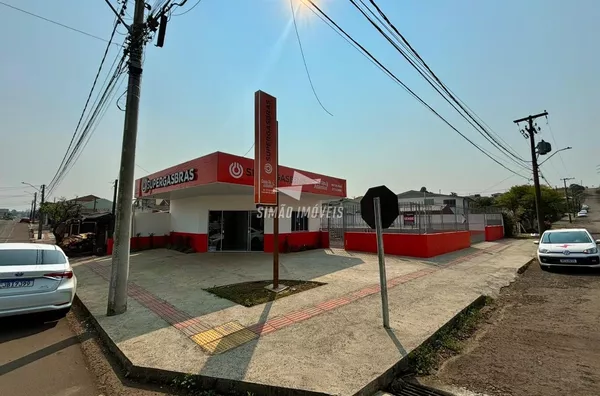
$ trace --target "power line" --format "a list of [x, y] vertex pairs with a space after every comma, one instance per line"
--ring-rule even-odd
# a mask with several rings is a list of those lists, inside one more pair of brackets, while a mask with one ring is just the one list
[[[546, 115], [546, 122], [551, 135], [551, 137], [556, 148], [558, 149], [554, 133], [553, 134], [553, 130], [550, 124], [549, 123], [548, 117]], [[562, 155], [559, 150], [558, 154], [564, 169], [567, 175], [569, 173], [565, 163], [563, 159]]]
[[302, 43], [300, 37], [296, 21], [295, 12], [293, 5], [293, 0], [289, 0], [293, 23], [300, 51], [304, 66], [310, 86], [315, 98], [321, 107], [325, 112], [331, 116], [333, 116], [325, 107], [322, 103], [318, 95], [317, 94], [314, 86], [312, 80], [307, 64], [303, 49]]
[[104, 52], [99, 66], [97, 71], [91, 88], [88, 94], [83, 110], [81, 114], [74, 132], [72, 136], [68, 147], [55, 175], [48, 185], [51, 186], [55, 180], [64, 164], [68, 154], [72, 146], [80, 126], [85, 114], [91, 98], [95, 88], [96, 84], [105, 62], [107, 56], [119, 22], [116, 22], [113, 27], [113, 29]]
[[499, 161], [490, 154], [467, 137], [436, 111], [405, 84], [394, 74], [378, 60], [367, 50], [353, 38], [314, 3], [314, 0], [306, 0], [326, 19], [359, 48], [367, 56], [387, 75], [398, 84], [414, 98], [418, 101], [464, 139], [489, 158], [507, 170], [523, 178], [527, 178], [511, 169]]
[[[107, 43], [110, 43], [109, 41], [101, 37], [92, 34], [64, 24], [48, 18], [39, 15], [22, 9], [0, 1], [0, 5], [7, 7], [20, 12], [39, 19], [70, 30], [84, 35]], [[119, 45], [115, 43], [112, 43], [114, 45]]]
[[194, 5], [187, 10], [179, 14], [173, 14], [173, 16], [181, 16], [186, 14], [190, 12], [198, 5], [199, 5], [202, 0], [198, 0]]
[[[515, 154], [495, 139], [492, 135], [465, 107], [437, 76], [425, 62], [393, 24], [389, 20], [373, 0], [370, 1], [375, 7], [381, 16], [387, 23], [389, 27], [366, 5], [363, 0], [358, 0], [370, 13], [391, 35], [396, 37], [400, 44], [400, 46], [389, 36], [365, 12], [354, 0], [349, 0], [355, 7], [372, 25], [409, 63], [446, 102], [455, 110], [480, 134], [510, 160], [526, 170], [530, 170], [527, 166], [523, 165], [524, 160]], [[413, 54], [416, 60], [411, 59], [405, 50]], [[440, 92], [440, 87], [445, 93]], [[419, 62], [424, 66], [419, 66]], [[425, 75], [428, 71], [429, 75]], [[456, 106], [460, 107], [460, 111]]]

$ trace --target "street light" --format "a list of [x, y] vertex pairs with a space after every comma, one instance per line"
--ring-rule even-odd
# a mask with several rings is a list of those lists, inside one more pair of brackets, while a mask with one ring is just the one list
[[25, 182], [22, 182], [22, 184], [29, 186], [33, 188], [37, 191], [40, 192], [40, 189], [39, 189], [33, 185], [29, 183]]
[[573, 148], [569, 146], [558, 150], [553, 153], [547, 158], [538, 165], [538, 167], [542, 165], [542, 164], [546, 162], [556, 154], [562, 151], [568, 150]]

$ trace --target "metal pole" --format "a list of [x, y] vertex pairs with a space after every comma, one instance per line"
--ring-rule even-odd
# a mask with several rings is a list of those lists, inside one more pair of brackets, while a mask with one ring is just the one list
[[112, 316], [124, 313], [127, 309], [127, 287], [129, 271], [130, 237], [134, 179], [135, 155], [138, 121], [142, 68], [142, 61], [144, 45], [144, 20], [145, 4], [144, 0], [136, 0], [131, 33], [129, 63], [129, 75], [122, 147], [121, 154], [121, 161], [117, 202], [117, 212], [112, 260], [111, 276], [107, 308], [107, 315]]
[[273, 251], [273, 290], [277, 291], [279, 287], [279, 214], [279, 193], [277, 190], [276, 195], [277, 196], [276, 201], [277, 201], [273, 226], [273, 238], [274, 242]]
[[42, 237], [42, 227], [43, 219], [42, 221], [43, 214], [41, 209], [45, 201], [45, 185], [41, 185], [41, 198], [39, 214], [38, 234], [37, 238], [39, 241]]
[[380, 198], [375, 196], [374, 201], [375, 221], [376, 229], [377, 247], [380, 277], [380, 283], [382, 303], [383, 323], [384, 328], [389, 329], [389, 313], [388, 302], [387, 281], [385, 263], [384, 248], [382, 232], [382, 226], [381, 213]]

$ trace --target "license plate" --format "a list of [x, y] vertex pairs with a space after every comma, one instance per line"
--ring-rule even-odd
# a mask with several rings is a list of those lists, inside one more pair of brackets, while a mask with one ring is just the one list
[[560, 262], [563, 263], [577, 263], [577, 260], [575, 259], [561, 259]]
[[19, 279], [21, 280], [0, 281], [0, 289], [7, 289], [16, 288], [31, 287], [35, 284], [33, 279]]

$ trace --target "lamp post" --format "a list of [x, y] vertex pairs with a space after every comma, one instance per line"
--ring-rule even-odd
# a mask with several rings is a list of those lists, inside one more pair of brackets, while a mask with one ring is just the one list
[[[41, 190], [31, 184], [26, 182], [22, 182], [22, 184], [29, 186], [40, 192], [41, 196], [40, 205], [40, 210], [38, 210], [39, 215], [38, 226], [38, 236], [37, 238], [38, 240], [42, 238], [42, 230], [43, 216], [41, 210], [43, 205], [45, 201], [45, 184], [41, 185]], [[35, 212], [33, 215], [35, 216]]]
[[568, 150], [573, 148], [569, 146], [558, 150], [553, 153], [547, 158], [538, 165], [538, 167], [545, 163], [546, 162], [555, 155], [560, 152], [563, 151]]

